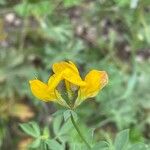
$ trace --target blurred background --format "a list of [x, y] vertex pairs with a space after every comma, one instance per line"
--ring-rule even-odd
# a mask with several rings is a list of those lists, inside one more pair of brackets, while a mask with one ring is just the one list
[[109, 75], [109, 83], [101, 93], [95, 98], [81, 105], [77, 110], [83, 131], [89, 128], [96, 128], [95, 136], [97, 140], [102, 139], [104, 136], [113, 139], [117, 132], [130, 127], [130, 139], [133, 143], [139, 141], [149, 144], [150, 134], [150, 41], [150, 0], [56, 0], [0, 0], [0, 150], [25, 150], [25, 148], [32, 139], [24, 134], [18, 127], [19, 123], [34, 121], [38, 123], [41, 129], [45, 126], [51, 127], [55, 122], [55, 117], [52, 115], [59, 107], [51, 103], [44, 103], [33, 97], [29, 87], [28, 81], [36, 77], [46, 82], [52, 72], [51, 67], [53, 63], [64, 60], [70, 60], [76, 63], [83, 77], [90, 69], [106, 70]]

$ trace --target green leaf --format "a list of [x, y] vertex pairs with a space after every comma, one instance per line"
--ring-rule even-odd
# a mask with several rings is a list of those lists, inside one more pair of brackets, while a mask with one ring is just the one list
[[29, 16], [33, 15], [37, 16], [41, 16], [45, 15], [44, 16], [48, 14], [51, 14], [53, 12], [54, 4], [52, 2], [46, 1], [39, 1], [35, 3], [30, 3], [26, 1], [24, 2], [19, 4], [14, 7], [15, 11], [21, 16]]
[[15, 10], [17, 14], [20, 14], [18, 15], [25, 17], [23, 16], [28, 16], [29, 14], [28, 10], [29, 11], [28, 7], [27, 2], [22, 2], [24, 3], [19, 4], [14, 7], [14, 11]]
[[132, 147], [128, 149], [131, 150], [148, 150], [148, 146], [147, 146], [143, 143], [137, 143], [133, 145], [132, 146]]
[[70, 120], [69, 120], [63, 124], [59, 131], [59, 135], [69, 134], [68, 133], [69, 131], [70, 133], [70, 131], [73, 127], [73, 126]]
[[60, 116], [58, 116], [54, 118], [53, 123], [53, 130], [55, 135], [57, 135], [59, 132], [61, 125], [62, 121], [62, 117]]
[[63, 122], [63, 118], [62, 115], [60, 116], [58, 116], [54, 118], [53, 125], [53, 130], [55, 135], [58, 136], [65, 134], [72, 128], [72, 124], [69, 118], [66, 122]]
[[71, 7], [75, 5], [79, 5], [81, 2], [81, 0], [64, 0], [64, 6], [67, 7]]
[[124, 130], [118, 133], [115, 140], [114, 147], [115, 145], [115, 150], [125, 150], [127, 143], [128, 145], [129, 137], [129, 130], [127, 129], [125, 130]]
[[46, 139], [49, 138], [50, 134], [49, 132], [49, 128], [47, 127], [46, 126], [43, 130], [43, 135]]
[[99, 141], [101, 142], [96, 143], [92, 149], [93, 150], [99, 150], [97, 149], [104, 150], [108, 150], [108, 143], [104, 141]]
[[52, 116], [55, 117], [62, 115], [66, 110], [67, 109], [61, 109], [59, 110], [57, 110], [54, 114], [53, 112]]
[[70, 149], [73, 150], [88, 150], [88, 149], [84, 143], [83, 144], [74, 142], [72, 143], [70, 143]]
[[137, 75], [135, 71], [129, 80], [127, 85], [127, 89], [125, 93], [122, 98], [128, 98], [131, 94], [131, 92], [132, 94], [135, 87], [137, 79]]
[[33, 137], [39, 137], [40, 135], [40, 129], [36, 122], [28, 122], [30, 123], [26, 123], [20, 124], [21, 129], [27, 134]]
[[71, 110], [68, 110], [64, 112], [63, 115], [65, 122], [69, 119], [67, 118], [70, 118], [71, 114]]
[[92, 128], [90, 129], [89, 130], [87, 133], [88, 137], [87, 139], [92, 143], [94, 139], [94, 134], [95, 128]]
[[32, 142], [29, 147], [34, 148], [38, 148], [40, 146], [41, 142], [41, 140], [37, 138], [37, 139]]
[[6, 1], [4, 0], [0, 0], [0, 5], [5, 5], [6, 3]]
[[40, 2], [31, 6], [30, 10], [32, 14], [40, 16], [42, 15], [42, 16], [46, 14], [51, 14], [53, 10], [54, 6], [52, 2], [46, 1], [40, 1]]
[[51, 150], [64, 150], [64, 145], [63, 145], [59, 143], [55, 140], [47, 140], [46, 142], [48, 146], [50, 149]]
[[76, 112], [71, 110], [71, 114], [72, 114], [76, 122], [78, 119], [78, 117]]
[[71, 110], [66, 110], [63, 114], [64, 120], [66, 121], [70, 118], [71, 114], [72, 114], [75, 120], [77, 120], [77, 116], [76, 112], [75, 112]]

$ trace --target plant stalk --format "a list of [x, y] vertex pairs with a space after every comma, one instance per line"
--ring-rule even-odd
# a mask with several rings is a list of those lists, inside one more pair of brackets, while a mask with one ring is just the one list
[[72, 123], [74, 126], [80, 137], [84, 142], [89, 149], [91, 149], [91, 147], [84, 137], [79, 129], [79, 128], [76, 123], [72, 114], [71, 115], [71, 119]]

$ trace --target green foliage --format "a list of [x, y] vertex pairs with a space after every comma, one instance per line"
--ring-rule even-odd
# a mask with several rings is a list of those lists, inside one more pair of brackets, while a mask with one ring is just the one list
[[49, 131], [49, 130], [46, 126], [43, 130], [43, 133], [41, 133], [40, 128], [36, 122], [28, 122], [30, 123], [26, 123], [20, 124], [21, 129], [28, 135], [34, 138], [34, 140], [29, 146], [29, 150], [30, 148], [33, 149], [42, 148], [43, 150], [47, 150], [47, 147], [49, 147], [53, 149], [54, 150], [59, 149], [57, 148], [62, 149], [62, 145], [59, 144], [56, 140], [52, 139], [52, 140], [48, 138], [50, 138]]
[[0, 0], [0, 5], [5, 5], [6, 1], [5, 3], [5, 0]]
[[[67, 137], [66, 138], [64, 137], [69, 135], [67, 134], [71, 135], [67, 138], [72, 138], [72, 134], [69, 134], [70, 131], [73, 130], [73, 126], [69, 126], [71, 125], [71, 122], [64, 122], [62, 125], [62, 118], [61, 116], [57, 116], [54, 121], [53, 125], [53, 129], [54, 137], [50, 137], [49, 131], [48, 128], [44, 128], [43, 133], [44, 134], [40, 134], [40, 129], [38, 125], [34, 122], [25, 123], [20, 125], [21, 129], [27, 134], [34, 138], [35, 139], [29, 146], [29, 148], [37, 148], [41, 147], [44, 149], [42, 150], [46, 150], [49, 148], [53, 150], [55, 150], [59, 149], [64, 150], [65, 148], [65, 144]], [[91, 149], [94, 150], [100, 149], [103, 150], [135, 150], [133, 149], [142, 150], [148, 150], [148, 146], [142, 143], [132, 144], [129, 141], [129, 130], [127, 129], [122, 131], [117, 134], [113, 145], [111, 141], [98, 141], [98, 142], [94, 140], [94, 142]], [[71, 150], [74, 149], [87, 149], [87, 147], [85, 145], [78, 141], [74, 142], [70, 144]], [[58, 139], [60, 142], [60, 143], [57, 141]]]
[[[4, 29], [0, 28], [0, 32], [7, 32], [7, 38], [0, 42], [0, 149], [6, 150], [11, 148], [18, 149], [18, 143], [23, 139], [18, 130], [16, 132], [18, 122], [23, 122], [11, 115], [8, 108], [4, 109], [4, 105], [10, 107], [16, 103], [21, 102], [29, 105], [35, 112], [34, 122], [24, 123], [20, 125], [25, 134], [32, 138], [33, 142], [29, 145], [29, 149], [48, 149], [57, 150], [61, 149], [78, 150], [86, 150], [86, 147], [71, 123], [70, 114], [73, 114], [83, 134], [91, 145], [93, 150], [97, 150], [101, 148], [103, 150], [144, 150], [149, 149], [149, 133], [150, 117], [149, 113], [150, 107], [150, 94], [149, 90], [150, 80], [149, 76], [150, 72], [149, 52], [150, 46], [150, 23], [149, 10], [150, 0], [115, 0], [111, 1], [105, 0], [54, 0], [24, 0], [20, 1], [0, 0], [0, 13], [1, 19], [4, 23]], [[89, 69], [107, 70], [109, 77], [109, 84], [94, 98], [83, 103], [76, 111], [79, 114], [77, 119], [76, 113], [69, 110], [62, 110], [59, 106], [41, 102], [32, 96], [29, 87], [28, 81], [35, 78], [41, 79], [46, 82], [51, 72], [52, 63], [64, 60], [73, 60], [78, 66], [83, 78]], [[15, 19], [10, 23], [8, 17], [11, 12], [15, 14]], [[61, 110], [52, 115], [56, 108]], [[130, 136], [128, 132], [127, 128], [130, 128]], [[17, 24], [18, 20], [21, 24]]]
[[92, 150], [96, 150], [100, 149], [104, 150], [108, 150], [108, 143], [104, 141], [99, 141], [101, 142], [96, 143], [92, 149]]
[[129, 130], [125, 130], [121, 132], [117, 135], [117, 136], [115, 140], [115, 144], [114, 142], [115, 148], [117, 150], [125, 150], [129, 141]]
[[34, 122], [28, 122], [30, 123], [25, 123], [20, 125], [20, 126], [25, 133], [33, 137], [39, 137], [40, 135], [40, 129], [38, 125]]
[[[43, 150], [47, 150], [47, 148], [49, 148], [53, 150], [61, 149], [64, 150], [64, 145], [65, 143], [64, 138], [67, 134], [72, 128], [72, 124], [71, 126], [70, 122], [66, 122], [65, 124], [62, 124], [62, 120], [63, 121], [61, 116], [58, 116], [54, 118], [53, 125], [53, 130], [51, 134], [49, 128], [46, 127], [44, 128], [42, 134], [40, 128], [36, 122], [32, 122], [20, 124], [21, 129], [28, 135], [34, 138], [34, 140], [29, 146], [29, 148], [38, 148], [42, 147]], [[58, 141], [56, 140], [60, 140], [61, 141], [61, 145]], [[52, 138], [50, 135], [52, 134], [54, 134]]]
[[148, 150], [149, 147], [144, 144], [140, 143], [136, 144], [134, 144], [128, 149], [131, 150]]
[[81, 1], [83, 0], [63, 0], [64, 6], [66, 7], [70, 7], [75, 6], [81, 4]]
[[51, 14], [53, 10], [54, 6], [52, 1], [46, 1], [48, 0], [40, 1], [42, 0], [38, 1], [34, 3], [26, 1], [23, 1], [23, 3], [19, 4], [16, 6], [15, 7], [15, 11], [21, 16], [32, 16], [30, 15], [37, 16], [41, 16]]
[[[7, 50], [1, 50], [0, 53], [0, 69], [1, 67], [0, 74], [1, 85], [0, 89], [1, 95], [1, 99], [3, 96], [4, 100], [6, 97], [11, 98], [15, 97], [14, 96], [16, 91], [21, 94], [23, 95], [23, 94], [27, 93], [28, 89], [27, 91], [28, 83], [26, 82], [22, 82], [24, 81], [22, 80], [27, 81], [29, 76], [31, 77], [33, 75], [33, 71], [36, 69], [31, 66], [29, 67], [27, 62], [26, 64], [26, 56], [12, 49], [11, 48], [10, 52]], [[13, 59], [13, 63], [12, 61]]]

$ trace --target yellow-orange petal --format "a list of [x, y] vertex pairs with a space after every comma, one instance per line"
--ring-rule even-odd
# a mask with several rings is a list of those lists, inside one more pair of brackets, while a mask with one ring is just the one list
[[81, 99], [84, 99], [96, 96], [99, 91], [108, 83], [108, 76], [106, 72], [104, 71], [93, 70], [91, 71], [87, 74], [85, 78], [86, 86], [81, 87], [80, 90]]
[[48, 85], [44, 83], [39, 80], [35, 79], [36, 80], [31, 80], [29, 81], [31, 90], [34, 96], [43, 101], [52, 101], [56, 100], [56, 96], [54, 92], [55, 91], [50, 91]]

